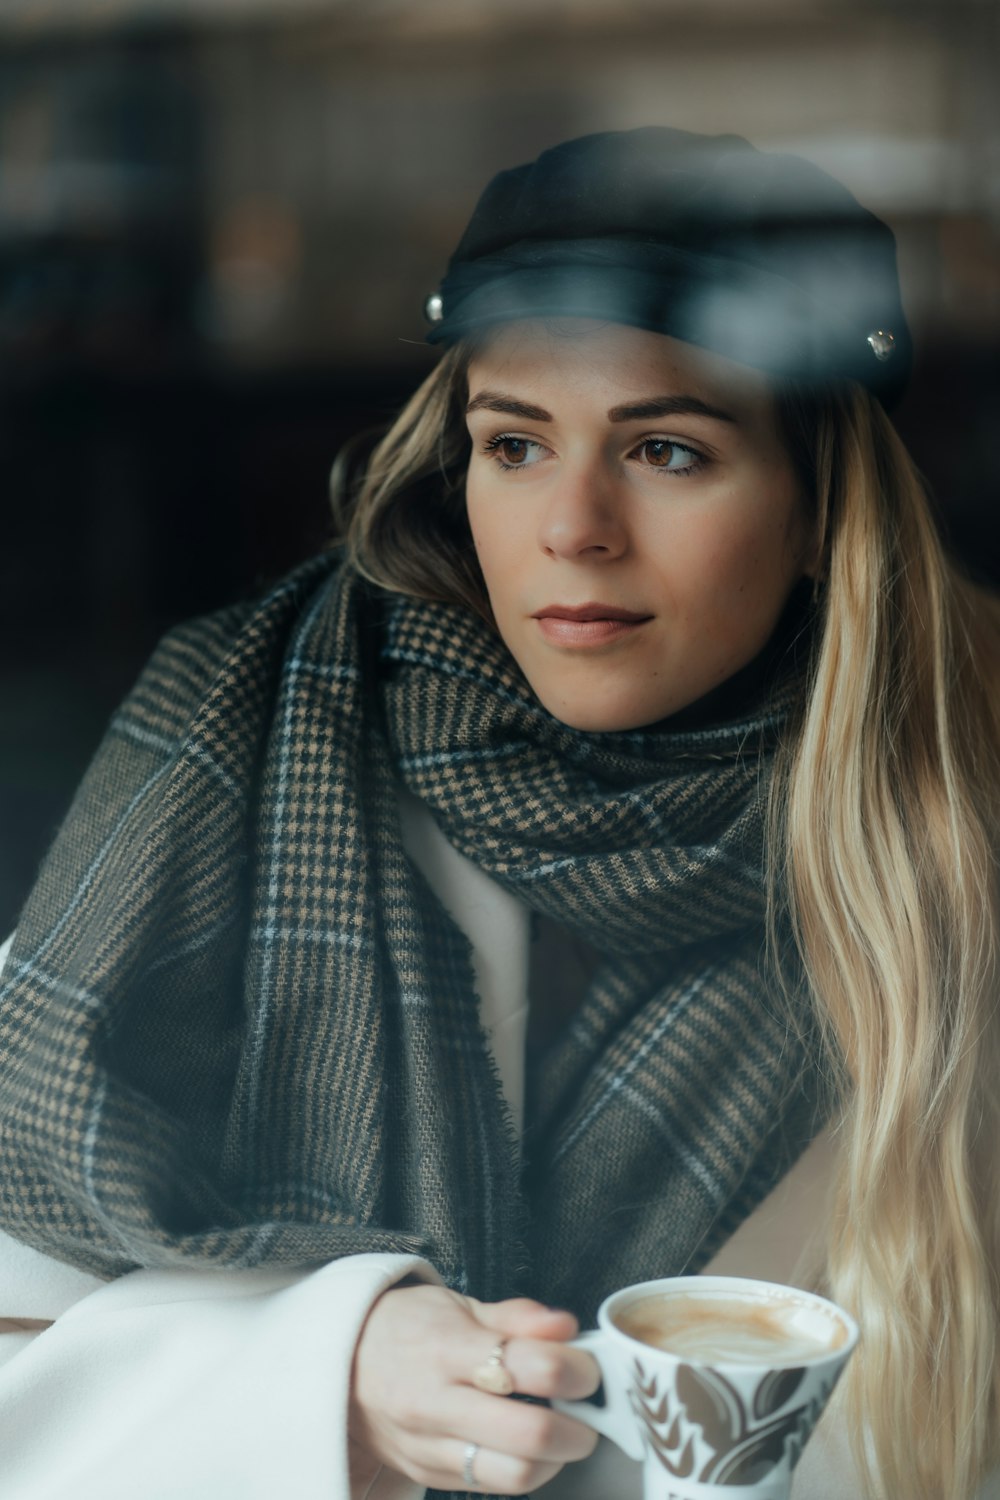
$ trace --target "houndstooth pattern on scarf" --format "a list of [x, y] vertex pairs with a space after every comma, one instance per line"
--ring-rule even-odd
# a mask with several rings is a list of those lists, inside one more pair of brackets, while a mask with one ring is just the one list
[[[555, 721], [538, 705], [499, 640], [464, 610], [375, 595], [330, 559], [317, 559], [258, 602], [171, 632], [114, 719], [23, 913], [0, 991], [0, 1218], [13, 1235], [85, 1268], [112, 1275], [134, 1265], [310, 1263], [365, 1250], [419, 1251], [433, 1261], [450, 1285], [488, 1299], [523, 1291], [588, 1315], [607, 1291], [623, 1282], [696, 1268], [785, 1171], [815, 1127], [808, 1058], [773, 997], [763, 959], [763, 811], [770, 763], [788, 707], [779, 695], [746, 721], [685, 733], [582, 734]], [[516, 1143], [478, 1013], [468, 944], [404, 854], [398, 827], [398, 780], [422, 798], [455, 846], [532, 907], [588, 938], [605, 959], [573, 1023], [539, 1064], [536, 1110]]]

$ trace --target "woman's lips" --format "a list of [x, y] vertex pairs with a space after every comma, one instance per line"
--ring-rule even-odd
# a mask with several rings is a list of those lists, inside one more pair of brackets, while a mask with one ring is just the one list
[[578, 606], [551, 605], [535, 612], [533, 616], [538, 622], [542, 637], [551, 644], [560, 646], [581, 647], [601, 645], [634, 633], [652, 617], [649, 615], [602, 603], [590, 603]]

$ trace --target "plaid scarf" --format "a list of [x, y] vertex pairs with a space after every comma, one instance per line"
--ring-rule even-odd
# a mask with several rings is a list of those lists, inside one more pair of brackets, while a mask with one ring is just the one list
[[[581, 733], [540, 708], [500, 641], [465, 610], [376, 594], [326, 557], [301, 569], [262, 600], [174, 630], [164, 641], [113, 721], [25, 909], [0, 989], [0, 1217], [12, 1234], [78, 1266], [109, 1275], [137, 1265], [311, 1263], [362, 1251], [420, 1252], [456, 1287], [489, 1300], [523, 1291], [588, 1317], [606, 1292], [626, 1282], [696, 1269], [783, 1173], [815, 1128], [804, 1047], [774, 1000], [764, 963], [763, 796], [794, 682], [745, 720], [687, 732]], [[605, 956], [579, 1011], [539, 1064], [536, 1111], [516, 1141], [478, 1013], [469, 945], [402, 850], [397, 806], [400, 779], [424, 802], [454, 845], [530, 906], [583, 936]]]

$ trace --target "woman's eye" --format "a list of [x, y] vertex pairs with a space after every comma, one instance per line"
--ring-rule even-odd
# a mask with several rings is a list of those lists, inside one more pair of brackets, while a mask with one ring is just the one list
[[494, 458], [501, 468], [508, 469], [529, 467], [539, 460], [542, 450], [542, 445], [532, 440], [506, 435], [498, 435], [485, 443], [485, 451]]
[[667, 439], [646, 439], [639, 445], [638, 452], [647, 466], [671, 473], [682, 473], [696, 468], [702, 460], [700, 454], [691, 448]]

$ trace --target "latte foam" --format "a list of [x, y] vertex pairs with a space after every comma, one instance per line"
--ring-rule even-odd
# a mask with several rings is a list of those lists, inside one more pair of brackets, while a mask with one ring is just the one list
[[823, 1356], [845, 1344], [849, 1332], [844, 1324], [803, 1300], [760, 1297], [678, 1293], [640, 1298], [615, 1314], [615, 1325], [629, 1337], [669, 1353], [700, 1363], [735, 1363], [777, 1367], [794, 1365]]

